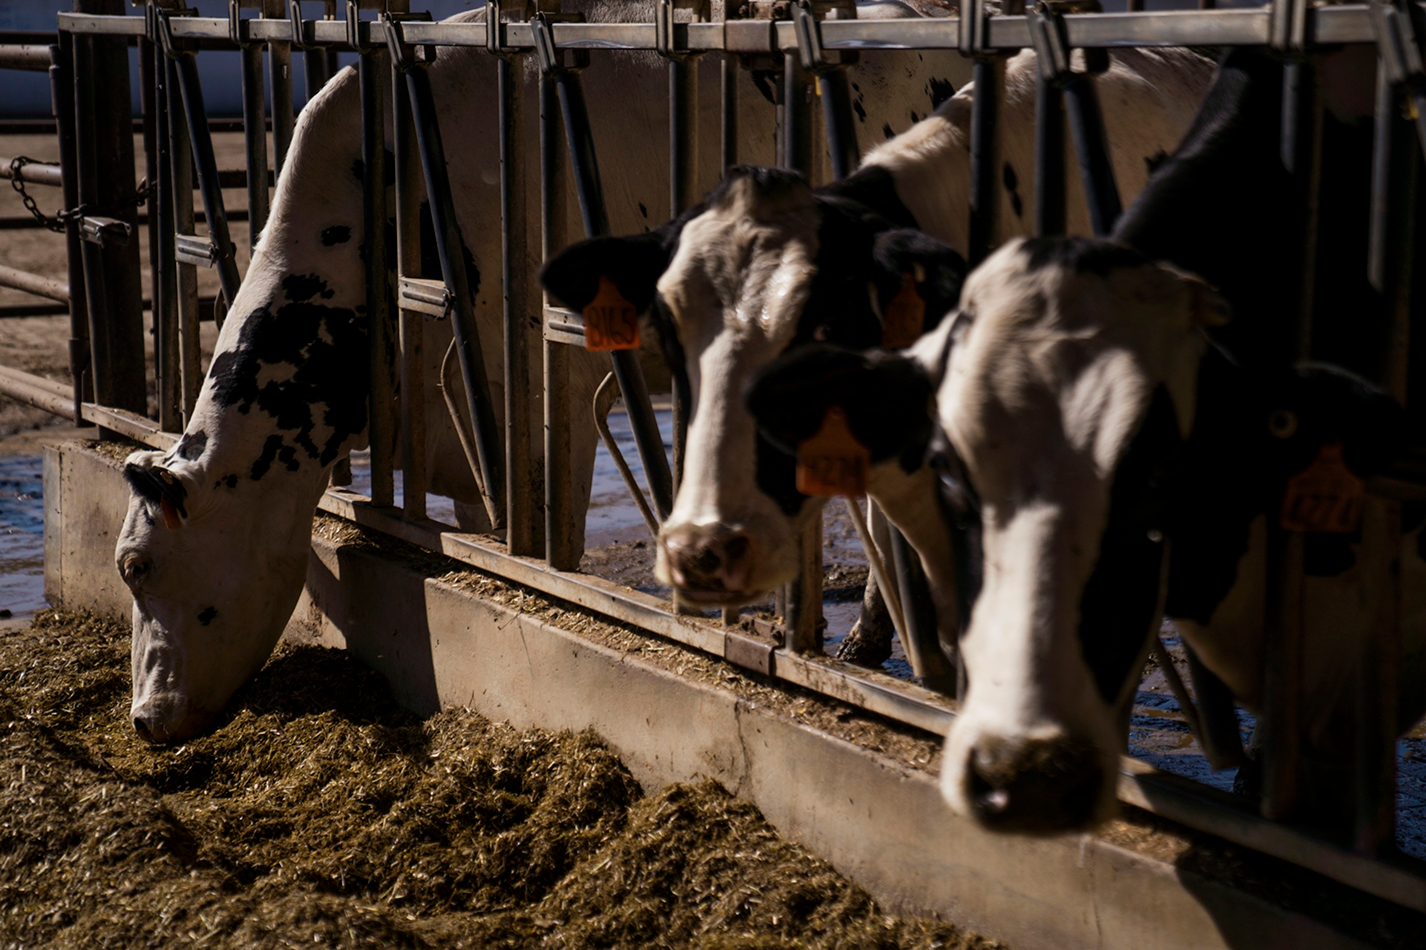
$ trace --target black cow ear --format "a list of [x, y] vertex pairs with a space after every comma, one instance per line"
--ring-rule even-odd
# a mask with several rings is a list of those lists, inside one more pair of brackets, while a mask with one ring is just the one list
[[878, 351], [863, 352], [822, 344], [813, 344], [796, 348], [756, 374], [744, 400], [765, 439], [786, 454], [795, 454], [799, 445], [818, 432], [831, 406], [843, 408], [852, 434], [868, 448], [874, 463], [900, 457], [908, 471], [921, 465], [934, 429], [931, 382], [920, 365], [911, 359]]
[[1270, 432], [1301, 456], [1315, 456], [1323, 444], [1341, 443], [1347, 468], [1360, 477], [1370, 477], [1386, 470], [1401, 454], [1406, 443], [1407, 427], [1405, 410], [1383, 390], [1349, 371], [1325, 364], [1307, 363], [1295, 367], [1291, 411], [1294, 418], [1285, 426], [1278, 406], [1267, 419]]
[[187, 480], [171, 468], [159, 463], [163, 460], [162, 452], [133, 452], [126, 461], [124, 468], [124, 477], [135, 494], [160, 507], [167, 529], [182, 528], [188, 516], [187, 503], [189, 494]]
[[671, 256], [671, 247], [664, 233], [657, 231], [628, 237], [598, 237], [573, 244], [557, 254], [543, 266], [540, 276], [541, 283], [551, 296], [570, 309], [583, 310], [598, 293], [600, 276], [610, 279], [622, 295], [641, 313], [647, 310], [654, 298], [657, 281], [667, 267]]
[[[914, 305], [924, 309], [924, 319], [920, 328], [921, 335], [932, 330], [946, 313], [956, 309], [967, 270], [966, 261], [957, 251], [916, 229], [895, 229], [878, 234], [873, 249], [873, 278], [884, 323], [889, 330], [898, 308], [907, 306], [907, 293], [914, 293], [918, 300]], [[887, 343], [894, 346], [910, 345], [904, 336], [895, 335]]]

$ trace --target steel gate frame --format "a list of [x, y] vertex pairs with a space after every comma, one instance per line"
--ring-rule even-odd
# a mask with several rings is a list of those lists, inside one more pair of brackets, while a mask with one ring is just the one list
[[[1034, 14], [987, 16], [980, 0], [964, 0], [965, 19], [895, 20], [816, 19], [806, 9], [789, 20], [676, 21], [670, 0], [651, 24], [510, 20], [495, 3], [488, 22], [441, 24], [409, 18], [360, 19], [369, 2], [348, 4], [345, 19], [303, 20], [298, 3], [231, 3], [229, 19], [170, 15], [151, 7], [147, 17], [113, 15], [112, 2], [86, 0], [78, 12], [59, 15], [59, 42], [50, 52], [61, 139], [74, 142], [62, 163], [67, 207], [96, 203], [92, 154], [107, 141], [75, 62], [137, 42], [145, 68], [145, 119], [160, 207], [150, 213], [161, 396], [157, 421], [107, 393], [124, 378], [124, 362], [93, 342], [94, 370], [86, 376], [77, 350], [73, 415], [157, 449], [172, 446], [198, 392], [197, 303], [192, 268], [232, 253], [191, 236], [195, 218], [185, 155], [209, 130], [201, 109], [183, 105], [197, 78], [183, 76], [195, 49], [241, 49], [250, 168], [248, 216], [255, 233], [267, 216], [260, 50], [268, 48], [276, 113], [271, 119], [279, 168], [291, 139], [290, 55], [294, 47], [315, 58], [308, 79], [319, 80], [335, 50], [358, 51], [368, 141], [377, 82], [390, 81], [400, 93], [404, 49], [440, 46], [485, 48], [498, 69], [508, 437], [503, 470], [509, 545], [449, 530], [426, 520], [418, 400], [403, 402], [404, 510], [391, 507], [391, 454], [376, 451], [377, 434], [395, 432], [395, 419], [373, 418], [373, 497], [333, 486], [318, 508], [735, 664], [940, 735], [955, 715], [946, 698], [876, 673], [855, 671], [744, 631], [672, 612], [657, 599], [569, 569], [579, 558], [560, 534], [569, 493], [548, 480], [544, 532], [527, 530], [539, 522], [539, 504], [512, 487], [529, 484], [535, 458], [528, 412], [534, 393], [510, 382], [530, 377], [531, 345], [545, 348], [546, 467], [557, 467], [573, 408], [557, 399], [562, 347], [583, 337], [579, 315], [544, 304], [540, 337], [523, 332], [523, 316], [536, 307], [526, 252], [535, 246], [520, 207], [530, 196], [516, 185], [531, 176], [514, 144], [537, 113], [540, 133], [541, 236], [544, 257], [564, 244], [557, 219], [566, 174], [554, 80], [542, 82], [536, 114], [516, 83], [511, 62], [545, 42], [547, 54], [610, 49], [658, 51], [669, 58], [672, 124], [672, 207], [688, 205], [688, 56], [723, 53], [722, 165], [737, 159], [737, 57], [781, 57], [788, 83], [832, 53], [892, 50], [955, 50], [974, 59], [972, 259], [984, 254], [993, 230], [997, 92], [1004, 54], [1044, 42], [1045, 21]], [[1067, 16], [1052, 22], [1066, 48], [1102, 49], [1118, 46], [1267, 46], [1295, 63], [1283, 130], [1283, 159], [1310, 198], [1318, 182], [1314, 127], [1321, 102], [1303, 57], [1319, 44], [1378, 43], [1380, 58], [1369, 278], [1398, 306], [1378, 381], [1404, 403], [1411, 229], [1403, 196], [1412, 194], [1417, 144], [1398, 108], [1403, 95], [1417, 103], [1418, 133], [1426, 143], [1426, 87], [1411, 5], [1310, 7], [1304, 0], [1277, 0], [1266, 8]], [[1235, 798], [1124, 757], [1119, 799], [1204, 832], [1303, 866], [1386, 900], [1426, 913], [1426, 878], [1420, 862], [1377, 858], [1392, 832], [1395, 733], [1392, 679], [1400, 631], [1383, 628], [1367, 638], [1359, 720], [1361, 741], [1376, 753], [1358, 773], [1357, 847], [1351, 852], [1256, 815]], [[393, 333], [373, 333], [373, 368], [401, 374], [403, 393], [422, 396], [417, 335], [423, 315], [452, 305], [446, 286], [402, 279]], [[395, 99], [398, 271], [413, 270], [419, 151], [411, 98]], [[1278, 665], [1271, 719], [1277, 745], [1267, 778], [1290, 801], [1297, 775], [1299, 688], [1290, 663]], [[1269, 634], [1288, 657], [1302, 629], [1293, 607], [1302, 536], [1278, 530]], [[1426, 496], [1419, 446], [1413, 466], [1373, 482], [1367, 523], [1382, 545], [1391, 543], [1394, 505]], [[86, 304], [70, 299], [92, 336], [137, 330], [141, 311], [131, 304], [105, 314], [105, 295], [89, 292]], [[89, 285], [110, 289], [105, 268], [116, 269], [101, 226], [81, 242], [82, 222], [73, 222], [69, 247], [79, 244]], [[1062, 175], [1046, 146], [1036, 160], [1035, 189], [1048, 207], [1062, 199]], [[806, 151], [807, 126], [788, 107], [780, 155], [791, 165]], [[207, 221], [220, 228], [222, 212], [217, 170], [199, 154]], [[1285, 335], [1291, 354], [1307, 345], [1306, 307]], [[0, 391], [13, 394], [34, 380], [4, 369]], [[0, 47], [0, 68], [32, 58]], [[126, 121], [108, 124], [110, 140], [130, 134]], [[240, 18], [240, 6], [260, 6], [260, 18]], [[1047, 75], [1038, 95], [1048, 101], [1056, 86]], [[1053, 212], [1037, 226], [1056, 231]], [[838, 168], [848, 161], [834, 140]]]

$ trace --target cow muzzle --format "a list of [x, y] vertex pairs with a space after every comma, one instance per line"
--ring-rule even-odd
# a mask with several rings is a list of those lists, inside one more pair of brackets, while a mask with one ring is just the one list
[[214, 713], [196, 707], [188, 700], [174, 694], [160, 694], [136, 703], [131, 708], [131, 720], [135, 731], [142, 740], [154, 745], [176, 744], [195, 738], [205, 733], [213, 725]]
[[700, 604], [731, 606], [741, 604], [762, 594], [760, 590], [750, 588], [749, 583], [756, 555], [755, 542], [749, 534], [741, 530], [723, 526], [705, 527], [684, 526], [667, 530], [661, 534], [659, 542], [667, 569], [669, 579], [683, 597]]
[[1014, 739], [986, 735], [971, 748], [961, 775], [963, 798], [974, 820], [992, 830], [1034, 834], [1048, 834], [1079, 829], [1098, 820], [1106, 776], [1098, 749], [1089, 741], [1067, 736], [1038, 739]]

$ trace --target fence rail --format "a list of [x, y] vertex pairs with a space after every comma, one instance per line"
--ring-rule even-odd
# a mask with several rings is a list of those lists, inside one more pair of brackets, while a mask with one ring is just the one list
[[[145, 220], [154, 254], [157, 418], [149, 418], [138, 405], [105, 395], [119, 364], [94, 343], [93, 374], [86, 374], [91, 334], [103, 338], [126, 319], [138, 328], [141, 309], [83, 297], [78, 261], [92, 286], [108, 287], [102, 242], [80, 252], [76, 226], [70, 229], [71, 291], [54, 281], [44, 296], [71, 301], [85, 352], [74, 354], [75, 380], [94, 378], [101, 392], [60, 393], [55, 384], [0, 370], [0, 393], [30, 392], [36, 403], [159, 449], [172, 446], [193, 403], [201, 377], [196, 345], [198, 310], [189, 244], [195, 222], [191, 154], [197, 157], [207, 221], [221, 222], [225, 214], [217, 187], [243, 187], [249, 175], [219, 177], [204, 146], [211, 124], [184, 96], [196, 92], [196, 78], [179, 67], [195, 48], [244, 48], [243, 81], [260, 83], [243, 127], [253, 156], [271, 131], [280, 169], [292, 132], [288, 67], [294, 46], [310, 54], [355, 49], [363, 56], [363, 83], [391, 82], [396, 92], [397, 231], [409, 235], [409, 212], [420, 197], [418, 147], [432, 144], [406, 110], [424, 104], [407, 72], [389, 70], [388, 52], [424, 46], [460, 46], [495, 52], [501, 79], [496, 103], [502, 136], [502, 208], [516, 199], [522, 158], [508, 140], [522, 108], [541, 117], [540, 198], [546, 202], [581, 171], [578, 151], [563, 159], [554, 80], [545, 81], [540, 102], [527, 104], [511, 79], [509, 57], [535, 52], [545, 28], [553, 51], [655, 50], [666, 54], [725, 53], [722, 165], [737, 158], [737, 135], [727, 104], [738, 79], [739, 56], [792, 65], [809, 41], [792, 20], [667, 23], [501, 22], [492, 36], [484, 22], [434, 23], [417, 20], [307, 20], [243, 19], [168, 16], [151, 11], [148, 17], [60, 13], [55, 78], [65, 172], [47, 183], [64, 185], [69, 208], [86, 169], [76, 145], [99, 134], [92, 106], [71, 87], [81, 56], [108, 40], [121, 49], [136, 41], [144, 60], [144, 126], [158, 198]], [[954, 714], [954, 703], [928, 690], [825, 660], [751, 631], [682, 615], [657, 599], [568, 569], [579, 561], [560, 531], [568, 499], [557, 487], [544, 499], [545, 537], [529, 528], [540, 500], [513, 492], [498, 505], [511, 529], [507, 545], [450, 530], [425, 518], [420, 436], [409, 401], [403, 411], [407, 472], [404, 510], [392, 506], [391, 458], [374, 460], [374, 499], [333, 487], [319, 508], [680, 644], [920, 729], [942, 734]], [[1426, 913], [1426, 876], [1419, 862], [1359, 855], [1251, 813], [1230, 797], [1125, 758], [1118, 787], [1122, 801], [1288, 861], [1397, 904]], [[1076, 15], [1064, 17], [1069, 47], [1266, 46], [1297, 54], [1319, 45], [1377, 42], [1378, 28], [1367, 5], [1317, 7], [1288, 0], [1260, 9]], [[962, 20], [821, 20], [815, 33], [824, 51], [948, 50], [984, 57], [1032, 46], [1031, 19], [1024, 16], [991, 16], [964, 33]], [[556, 250], [563, 239], [544, 210], [540, 235], [502, 214], [506, 235], [502, 273], [507, 298], [507, 395], [517, 429], [488, 459], [485, 483], [517, 485], [535, 462], [508, 450], [498, 471], [498, 449], [528, 443], [528, 356], [518, 328], [541, 307], [527, 289], [533, 274], [520, 257], [530, 246]], [[377, 365], [398, 366], [406, 394], [419, 391], [402, 356], [421, 309], [401, 303]], [[577, 319], [550, 309], [541, 339], [549, 361], [582, 335]], [[792, 161], [810, 127], [788, 106], [780, 155]], [[261, 48], [270, 51], [277, 111], [269, 120], [261, 108]], [[687, 207], [686, 162], [675, 131], [673, 207]], [[670, 63], [670, 115], [687, 106], [687, 77]], [[1364, 782], [1362, 797], [1375, 810], [1390, 797], [1382, 770]], [[266, 220], [268, 189], [254, 186], [247, 197], [254, 234]], [[546, 417], [571, 424], [576, 415], [557, 390], [547, 389]], [[396, 250], [375, 246], [371, 254], [400, 256], [398, 274], [410, 277], [409, 243], [401, 239]], [[557, 440], [547, 443], [544, 465], [557, 472], [565, 451]], [[1376, 851], [1384, 831], [1376, 814], [1373, 836], [1361, 840], [1360, 851]], [[371, 137], [375, 97], [363, 95], [365, 119]], [[125, 136], [131, 127], [126, 111], [110, 123]], [[452, 302], [448, 294], [425, 301], [445, 312]], [[17, 68], [30, 68], [31, 54], [16, 52]], [[254, 169], [253, 182], [270, 181], [264, 165]], [[50, 169], [29, 165], [25, 177], [47, 174]], [[22, 279], [0, 269], [0, 284]], [[1401, 483], [1419, 491], [1414, 474]]]

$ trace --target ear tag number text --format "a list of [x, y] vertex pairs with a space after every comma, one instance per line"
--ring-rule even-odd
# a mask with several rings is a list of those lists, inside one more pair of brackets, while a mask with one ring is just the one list
[[825, 414], [821, 429], [798, 446], [796, 465], [796, 488], [800, 493], [811, 496], [841, 496], [858, 497], [866, 494], [867, 476], [870, 463], [870, 450], [851, 433], [844, 410], [838, 406], [830, 406]]
[[640, 345], [640, 335], [637, 311], [631, 303], [623, 297], [614, 283], [608, 277], [600, 275], [597, 294], [583, 309], [585, 349], [592, 351], [605, 351], [629, 349], [637, 349]]
[[1343, 459], [1342, 443], [1330, 443], [1322, 447], [1316, 459], [1307, 468], [1291, 477], [1286, 484], [1279, 523], [1286, 530], [1310, 532], [1349, 533], [1356, 531], [1361, 521], [1364, 497], [1364, 483], [1348, 469]]

